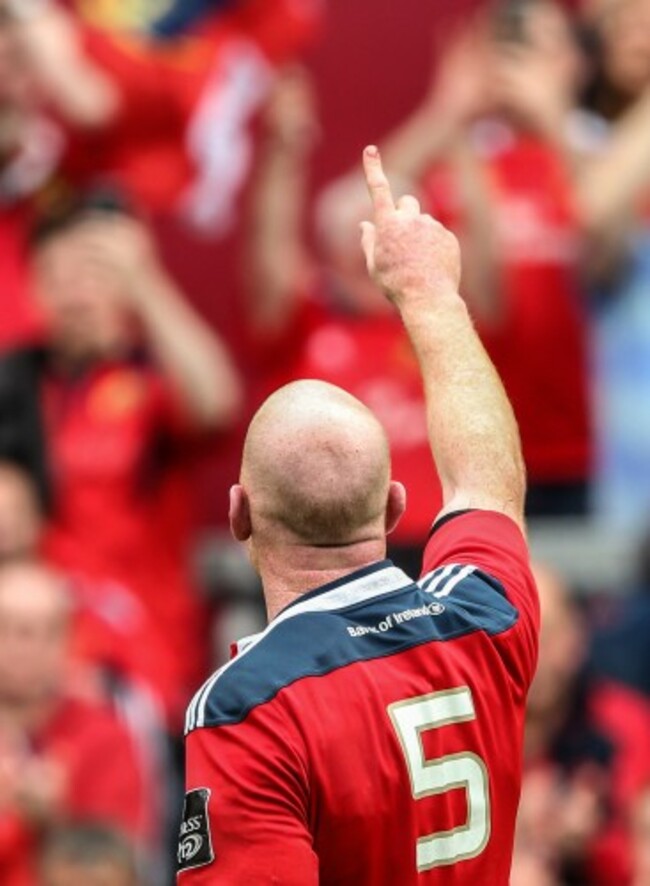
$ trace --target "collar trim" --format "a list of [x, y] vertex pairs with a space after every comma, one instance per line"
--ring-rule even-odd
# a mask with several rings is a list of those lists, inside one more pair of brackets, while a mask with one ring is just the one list
[[254, 648], [273, 630], [281, 623], [301, 614], [342, 610], [373, 598], [381, 596], [412, 586], [414, 582], [402, 571], [393, 565], [389, 559], [363, 568], [332, 582], [315, 589], [302, 596], [279, 613], [263, 632], [242, 639], [235, 646], [235, 657], [215, 673], [204, 685], [195, 696], [188, 709], [186, 721], [186, 733], [204, 724], [207, 701], [211, 691], [220, 676], [228, 669]]

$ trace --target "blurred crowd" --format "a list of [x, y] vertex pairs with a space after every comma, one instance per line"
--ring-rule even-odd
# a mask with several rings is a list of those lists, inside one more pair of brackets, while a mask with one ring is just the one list
[[[212, 496], [215, 462], [235, 481], [235, 451], [248, 415], [270, 390], [297, 377], [321, 378], [345, 387], [375, 410], [390, 435], [394, 475], [408, 487], [408, 512], [391, 539], [391, 557], [410, 574], [418, 573], [422, 546], [441, 501], [431, 460], [417, 365], [398, 319], [367, 278], [357, 231], [369, 208], [360, 174], [353, 168], [313, 194], [312, 169], [323, 133], [317, 88], [303, 55], [320, 40], [329, 15], [325, 0], [175, 0], [125, 3], [76, 0], [0, 0], [0, 883], [8, 886], [162, 886], [171, 882], [181, 775], [178, 761], [184, 709], [201, 680], [225, 659], [223, 620], [255, 628], [261, 619], [254, 580], [227, 544], [216, 550], [210, 580], [195, 566], [201, 504]], [[529, 478], [528, 512], [531, 520], [585, 523], [642, 536], [650, 521], [650, 0], [502, 0], [481, 4], [444, 30], [431, 21], [431, 78], [423, 99], [396, 128], [377, 136], [396, 191], [417, 193], [424, 206], [458, 233], [464, 253], [463, 295], [510, 395], [519, 421]], [[581, 603], [560, 574], [539, 565], [543, 623], [539, 668], [530, 699], [523, 793], [512, 886], [650, 886], [650, 557], [645, 552], [635, 586]], [[172, 256], [160, 230], [161, 219], [187, 241], [215, 251], [237, 227], [238, 280], [211, 268], [222, 309], [243, 318], [236, 334], [205, 317], [185, 279], [192, 279], [192, 257]]]

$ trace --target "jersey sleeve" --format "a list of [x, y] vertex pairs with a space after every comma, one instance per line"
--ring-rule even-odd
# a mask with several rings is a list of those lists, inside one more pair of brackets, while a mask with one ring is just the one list
[[197, 729], [186, 738], [186, 758], [187, 766], [185, 807], [179, 837], [178, 856], [179, 886], [231, 886], [235, 884], [254, 883], [258, 886], [281, 883], [285, 886], [315, 886], [318, 882], [318, 864], [308, 827], [308, 792], [301, 762], [291, 743], [276, 725], [260, 726], [254, 713], [255, 723], [244, 722], [236, 725]]
[[529, 553], [526, 541], [520, 529], [514, 521], [502, 513], [490, 511], [474, 510], [448, 515], [439, 526], [435, 526], [425, 549], [423, 564], [423, 577], [439, 569], [456, 563], [471, 566], [498, 582], [509, 601], [518, 613], [517, 631], [521, 653], [528, 679], [532, 679], [537, 659], [539, 627], [539, 602], [535, 582], [531, 571]]

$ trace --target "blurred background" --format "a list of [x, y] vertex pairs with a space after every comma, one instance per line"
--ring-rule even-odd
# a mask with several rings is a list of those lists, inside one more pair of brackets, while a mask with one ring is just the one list
[[397, 317], [367, 279], [358, 244], [358, 224], [368, 209], [358, 162], [363, 145], [378, 142], [397, 192], [412, 192], [460, 237], [464, 253], [463, 295], [514, 404], [528, 468], [530, 533], [542, 599], [540, 667], [530, 696], [523, 795], [515, 851], [512, 885], [650, 886], [650, 101], [650, 0], [426, 0], [0, 0], [0, 882], [5, 886], [167, 886], [173, 881], [174, 841], [182, 794], [181, 742], [185, 706], [206, 675], [229, 657], [229, 642], [262, 628], [265, 616], [256, 578], [227, 532], [227, 499], [248, 418], [271, 389], [296, 377], [317, 377], [344, 386], [376, 411], [390, 435], [395, 477], [408, 486], [409, 510], [391, 540], [391, 557], [414, 577], [441, 495], [427, 448], [423, 397], [416, 364]]

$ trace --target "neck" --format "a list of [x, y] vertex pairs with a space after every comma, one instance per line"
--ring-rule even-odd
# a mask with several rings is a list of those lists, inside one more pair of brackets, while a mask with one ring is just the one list
[[277, 545], [258, 556], [258, 568], [262, 582], [269, 621], [273, 620], [280, 611], [310, 590], [343, 578], [355, 571], [385, 558], [386, 552], [385, 539], [372, 538], [341, 546], [319, 547], [289, 542]]

